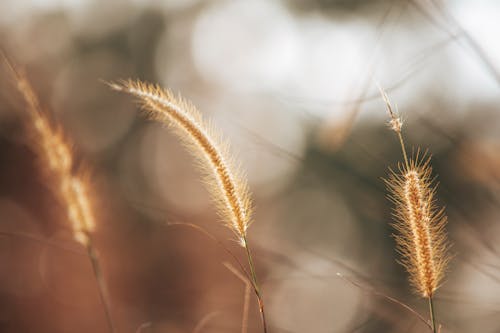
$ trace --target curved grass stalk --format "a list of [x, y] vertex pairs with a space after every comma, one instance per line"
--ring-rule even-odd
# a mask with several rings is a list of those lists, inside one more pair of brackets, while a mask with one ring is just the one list
[[228, 228], [230, 228], [236, 236], [239, 243], [245, 250], [250, 270], [251, 283], [257, 298], [264, 332], [268, 332], [264, 309], [264, 305], [247, 239], [247, 230], [251, 222], [252, 204], [247, 182], [245, 177], [231, 157], [228, 143], [222, 140], [220, 134], [211, 123], [204, 121], [200, 113], [193, 104], [179, 96], [175, 96], [170, 90], [163, 89], [157, 85], [153, 85], [136, 80], [129, 80], [118, 83], [109, 83], [110, 87], [115, 90], [125, 92], [136, 97], [151, 118], [171, 127], [194, 157], [198, 160], [198, 164], [204, 173], [207, 187], [217, 208], [218, 213]]

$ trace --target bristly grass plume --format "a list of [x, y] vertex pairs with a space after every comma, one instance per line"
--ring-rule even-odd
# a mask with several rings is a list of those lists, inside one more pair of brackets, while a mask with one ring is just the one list
[[236, 235], [241, 245], [245, 246], [247, 229], [251, 221], [252, 205], [246, 179], [231, 157], [228, 143], [222, 140], [218, 132], [211, 123], [204, 121], [199, 111], [188, 101], [179, 96], [175, 96], [171, 91], [162, 89], [158, 86], [137, 81], [128, 80], [117, 84], [109, 84], [113, 89], [127, 92], [137, 97], [151, 118], [170, 125], [195, 158], [199, 161], [199, 165], [206, 176], [206, 183], [218, 210], [219, 215]]
[[157, 85], [150, 84], [139, 81], [129, 80], [109, 84], [112, 89], [125, 92], [136, 97], [152, 119], [168, 125], [172, 128], [195, 158], [206, 176], [206, 183], [218, 210], [219, 214], [226, 224], [235, 234], [241, 246], [245, 249], [251, 273], [249, 278], [258, 300], [260, 313], [264, 332], [267, 332], [267, 328], [264, 310], [264, 305], [247, 239], [247, 229], [251, 223], [252, 203], [246, 179], [229, 154], [229, 145], [221, 137], [219, 133], [210, 122], [204, 121], [199, 111], [191, 103], [180, 96], [176, 96], [169, 90], [163, 89]]
[[87, 178], [82, 170], [75, 171], [75, 161], [70, 141], [66, 138], [60, 125], [50, 120], [44, 112], [31, 84], [24, 73], [18, 70], [8, 61], [2, 52], [2, 57], [15, 81], [17, 88], [27, 105], [26, 112], [28, 116], [27, 127], [27, 134], [29, 138], [29, 144], [35, 152], [39, 160], [39, 164], [48, 180], [47, 185], [61, 203], [66, 211], [67, 218], [71, 224], [74, 239], [86, 248], [98, 286], [100, 298], [104, 308], [106, 319], [110, 332], [115, 332], [114, 324], [111, 316], [109, 299], [107, 295], [107, 290], [97, 255], [92, 242], [92, 233], [95, 228], [95, 221], [94, 212], [92, 208]]
[[445, 227], [447, 220], [444, 209], [437, 207], [435, 196], [437, 186], [433, 180], [430, 159], [417, 153], [415, 157], [408, 159], [402, 134], [402, 121], [395, 113], [385, 92], [381, 91], [391, 118], [389, 124], [391, 129], [398, 135], [404, 158], [404, 164], [399, 164], [399, 171], [392, 171], [390, 176], [386, 183], [390, 193], [389, 198], [394, 203], [393, 214], [395, 221], [393, 225], [397, 232], [395, 236], [398, 251], [402, 257], [400, 263], [408, 270], [410, 283], [416, 292], [421, 296], [429, 299], [430, 312], [433, 330], [436, 331], [434, 312], [432, 300], [434, 294], [442, 282], [450, 259], [449, 250], [449, 243], [446, 236]]
[[431, 173], [430, 158], [419, 158], [418, 156], [409, 160], [409, 168], [401, 167], [398, 172], [392, 172], [387, 184], [391, 194], [390, 199], [395, 205], [393, 214], [396, 221], [393, 225], [399, 233], [395, 236], [399, 252], [403, 258], [401, 262], [406, 268], [410, 275], [410, 281], [415, 290], [423, 297], [432, 297], [434, 293], [439, 287], [444, 275], [448, 261], [447, 251], [448, 245], [444, 228], [447, 221], [443, 208], [438, 209], [435, 204], [435, 187], [432, 182]]
[[27, 105], [26, 111], [29, 119], [28, 126], [29, 143], [36, 153], [41, 167], [49, 179], [48, 186], [63, 204], [66, 209], [68, 219], [71, 223], [75, 240], [84, 245], [89, 244], [89, 234], [95, 230], [95, 220], [91, 205], [87, 182], [83, 172], [74, 172], [74, 157], [72, 153], [72, 144], [65, 136], [61, 127], [50, 120], [48, 116], [43, 112], [39, 101], [29, 81], [23, 73], [15, 69], [10, 63], [5, 60], [16, 82], [18, 90], [23, 97]]

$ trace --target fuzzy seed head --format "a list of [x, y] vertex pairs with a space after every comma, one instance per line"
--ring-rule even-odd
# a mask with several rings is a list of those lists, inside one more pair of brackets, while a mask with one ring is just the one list
[[391, 129], [392, 130], [398, 133], [400, 133], [402, 128], [403, 123], [400, 117], [395, 117], [395, 115], [393, 119], [392, 117], [391, 120], [389, 122], [389, 126]]
[[393, 225], [397, 232], [395, 236], [398, 251], [402, 257], [401, 263], [406, 269], [410, 276], [410, 281], [416, 292], [423, 297], [431, 297], [440, 285], [444, 276], [449, 259], [448, 250], [449, 246], [445, 232], [446, 218], [443, 209], [437, 209], [435, 201], [435, 186], [432, 185], [430, 159], [418, 160], [418, 154], [416, 159], [411, 159], [408, 168], [400, 167], [399, 173], [393, 172], [386, 182], [390, 192], [390, 199], [395, 204], [393, 214], [395, 221]]
[[71, 224], [75, 240], [85, 245], [88, 244], [90, 232], [94, 231], [95, 225], [94, 218], [86, 183], [80, 173], [73, 171], [74, 159], [70, 143], [65, 137], [60, 127], [53, 124], [42, 110], [38, 99], [29, 81], [23, 74], [16, 71], [12, 65], [8, 64], [16, 81], [18, 90], [22, 95], [27, 105], [27, 111], [29, 126], [30, 145], [36, 153], [45, 174], [49, 180], [48, 185], [66, 209], [68, 219]]
[[401, 133], [403, 122], [400, 116], [398, 115], [397, 110], [397, 105], [395, 110], [394, 110], [389, 98], [386, 93], [381, 86], [378, 86], [379, 90], [384, 101], [386, 105], [386, 108], [391, 118], [388, 124], [391, 130], [395, 131], [397, 133], [401, 134]]
[[251, 221], [251, 200], [246, 179], [240, 169], [236, 167], [229, 153], [229, 145], [220, 136], [219, 132], [209, 123], [205, 122], [197, 109], [189, 102], [179, 96], [175, 96], [171, 91], [163, 89], [157, 86], [137, 81], [130, 80], [122, 82], [108, 84], [112, 89], [129, 93], [138, 99], [151, 118], [172, 127], [194, 157], [199, 161], [199, 165], [206, 176], [206, 183], [221, 217], [227, 225], [236, 235], [240, 244], [244, 247], [246, 240], [246, 231]]

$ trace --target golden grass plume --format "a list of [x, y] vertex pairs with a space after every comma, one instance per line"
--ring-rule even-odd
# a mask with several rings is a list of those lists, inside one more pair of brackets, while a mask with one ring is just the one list
[[408, 158], [406, 151], [402, 134], [402, 121], [393, 110], [386, 93], [381, 91], [391, 118], [389, 126], [398, 135], [404, 158], [404, 164], [400, 164], [398, 171], [391, 170], [391, 174], [386, 183], [390, 193], [389, 198], [394, 203], [393, 214], [395, 221], [393, 225], [397, 232], [395, 236], [398, 251], [402, 257], [400, 263], [405, 267], [409, 274], [409, 280], [415, 291], [423, 297], [431, 299], [434, 293], [439, 287], [444, 277], [450, 257], [449, 252], [449, 244], [445, 230], [447, 219], [443, 208], [438, 208], [435, 196], [437, 185], [434, 181], [430, 164], [430, 158], [417, 152], [414, 157]]
[[89, 234], [95, 229], [95, 221], [91, 207], [90, 198], [86, 179], [81, 172], [74, 172], [74, 158], [72, 153], [71, 144], [64, 134], [60, 126], [52, 123], [43, 111], [35, 92], [25, 74], [17, 69], [5, 59], [11, 73], [16, 82], [18, 90], [23, 97], [27, 105], [28, 125], [29, 145], [34, 149], [47, 177], [50, 177], [49, 187], [63, 204], [72, 227], [74, 238], [82, 244], [87, 245], [89, 241]]
[[398, 251], [403, 258], [399, 261], [404, 265], [410, 276], [410, 283], [422, 297], [432, 297], [435, 291], [440, 285], [444, 276], [449, 259], [448, 252], [448, 243], [444, 229], [447, 221], [443, 208], [438, 208], [435, 201], [435, 193], [436, 189], [431, 177], [432, 170], [430, 166], [430, 158], [420, 157], [416, 157], [409, 160], [409, 166], [401, 166], [398, 172], [391, 172], [391, 176], [387, 181], [387, 185], [390, 191], [390, 199], [394, 204], [393, 215], [395, 219], [393, 226], [398, 232], [395, 236]]
[[50, 120], [48, 116], [43, 111], [40, 103], [29, 81], [24, 73], [14, 67], [0, 50], [1, 55], [10, 71], [19, 91], [27, 105], [26, 112], [28, 116], [28, 128], [29, 144], [35, 152], [48, 180], [48, 186], [59, 200], [66, 211], [67, 217], [71, 224], [74, 239], [86, 247], [98, 285], [99, 293], [104, 308], [106, 319], [110, 332], [116, 332], [110, 309], [110, 305], [106, 287], [97, 255], [92, 243], [91, 234], [95, 228], [95, 221], [94, 212], [92, 208], [87, 176], [82, 168], [75, 170], [75, 161], [70, 140], [66, 138], [60, 125]]
[[156, 85], [146, 83], [139, 81], [129, 80], [109, 84], [112, 89], [129, 93], [137, 98], [148, 113], [149, 117], [172, 127], [194, 157], [199, 161], [199, 165], [205, 174], [207, 187], [215, 203], [219, 214], [226, 224], [236, 235], [241, 245], [246, 246], [246, 231], [251, 222], [252, 204], [246, 179], [231, 157], [228, 143], [221, 139], [219, 133], [211, 123], [205, 121], [195, 106], [180, 96], [175, 96], [170, 90], [166, 90]]

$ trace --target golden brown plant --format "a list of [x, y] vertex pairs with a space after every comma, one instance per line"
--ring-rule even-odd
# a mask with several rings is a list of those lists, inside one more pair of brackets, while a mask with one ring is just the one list
[[40, 161], [39, 165], [44, 168], [45, 175], [50, 179], [49, 186], [64, 206], [73, 231], [74, 238], [83, 245], [87, 245], [89, 241], [89, 235], [95, 228], [95, 222], [92, 209], [91, 209], [87, 183], [82, 173], [74, 172], [74, 158], [72, 154], [71, 143], [66, 139], [60, 126], [52, 124], [48, 117], [44, 114], [37, 97], [26, 76], [9, 65], [16, 80], [18, 90], [23, 96], [28, 106], [26, 110], [29, 117], [28, 125], [30, 129], [28, 131], [30, 138], [29, 144], [33, 147]]
[[245, 243], [246, 231], [251, 221], [251, 201], [246, 180], [229, 155], [229, 145], [221, 139], [219, 134], [210, 123], [205, 122], [197, 109], [189, 102], [179, 96], [175, 96], [171, 91], [162, 89], [158, 86], [136, 81], [129, 80], [121, 83], [109, 85], [115, 90], [128, 92], [138, 98], [151, 118], [171, 126], [186, 145], [194, 157], [200, 160], [199, 164], [207, 177], [207, 186], [217, 207], [220, 216], [235, 233], [243, 247]]
[[443, 209], [438, 209], [435, 204], [435, 186], [432, 185], [430, 159], [421, 159], [416, 158], [409, 161], [409, 167], [403, 166], [398, 173], [392, 172], [387, 184], [391, 193], [390, 197], [395, 205], [393, 214], [396, 221], [393, 226], [399, 233], [395, 236], [399, 252], [403, 258], [401, 262], [410, 274], [410, 282], [417, 292], [423, 297], [432, 297], [444, 277], [448, 261], [447, 250], [448, 246], [444, 228], [446, 224], [446, 217]]
[[39, 160], [39, 164], [44, 170], [46, 177], [49, 178], [48, 186], [65, 208], [67, 217], [70, 222], [75, 240], [85, 246], [98, 284], [100, 297], [104, 307], [107, 323], [111, 332], [115, 331], [110, 312], [110, 307], [104, 281], [96, 252], [92, 244], [91, 235], [95, 228], [95, 218], [91, 205], [87, 179], [82, 172], [74, 171], [74, 158], [69, 140], [65, 138], [62, 128], [57, 124], [53, 124], [42, 110], [40, 103], [27, 77], [17, 69], [3, 56], [6, 63], [17, 85], [17, 89], [23, 97], [27, 105], [29, 143], [35, 152]]
[[262, 297], [258, 283], [246, 235], [251, 221], [252, 204], [246, 179], [230, 157], [228, 143], [223, 141], [211, 123], [204, 121], [199, 111], [188, 101], [179, 96], [175, 96], [171, 91], [163, 89], [157, 85], [148, 84], [140, 81], [129, 80], [109, 84], [112, 89], [125, 92], [134, 96], [138, 99], [151, 118], [172, 127], [194, 157], [199, 161], [199, 165], [206, 175], [206, 183], [218, 210], [219, 214], [229, 228], [235, 233], [240, 244], [245, 249], [251, 273], [250, 279], [259, 303], [259, 307], [264, 331], [267, 332], [267, 328]]
[[395, 236], [398, 251], [402, 257], [400, 263], [405, 267], [409, 274], [409, 280], [416, 292], [423, 297], [428, 298], [433, 331], [436, 332], [435, 320], [432, 299], [435, 292], [439, 287], [443, 279], [450, 257], [448, 253], [449, 244], [444, 230], [447, 220], [443, 208], [439, 209], [436, 204], [435, 194], [436, 188], [431, 175], [430, 158], [425, 158], [417, 153], [415, 157], [409, 159], [407, 155], [402, 134], [402, 121], [394, 112], [386, 94], [381, 90], [385, 102], [391, 118], [389, 126], [398, 135], [404, 158], [404, 164], [400, 165], [397, 172], [391, 170], [391, 174], [386, 183], [390, 193], [389, 199], [394, 203], [393, 214], [395, 221], [393, 225], [397, 232]]

